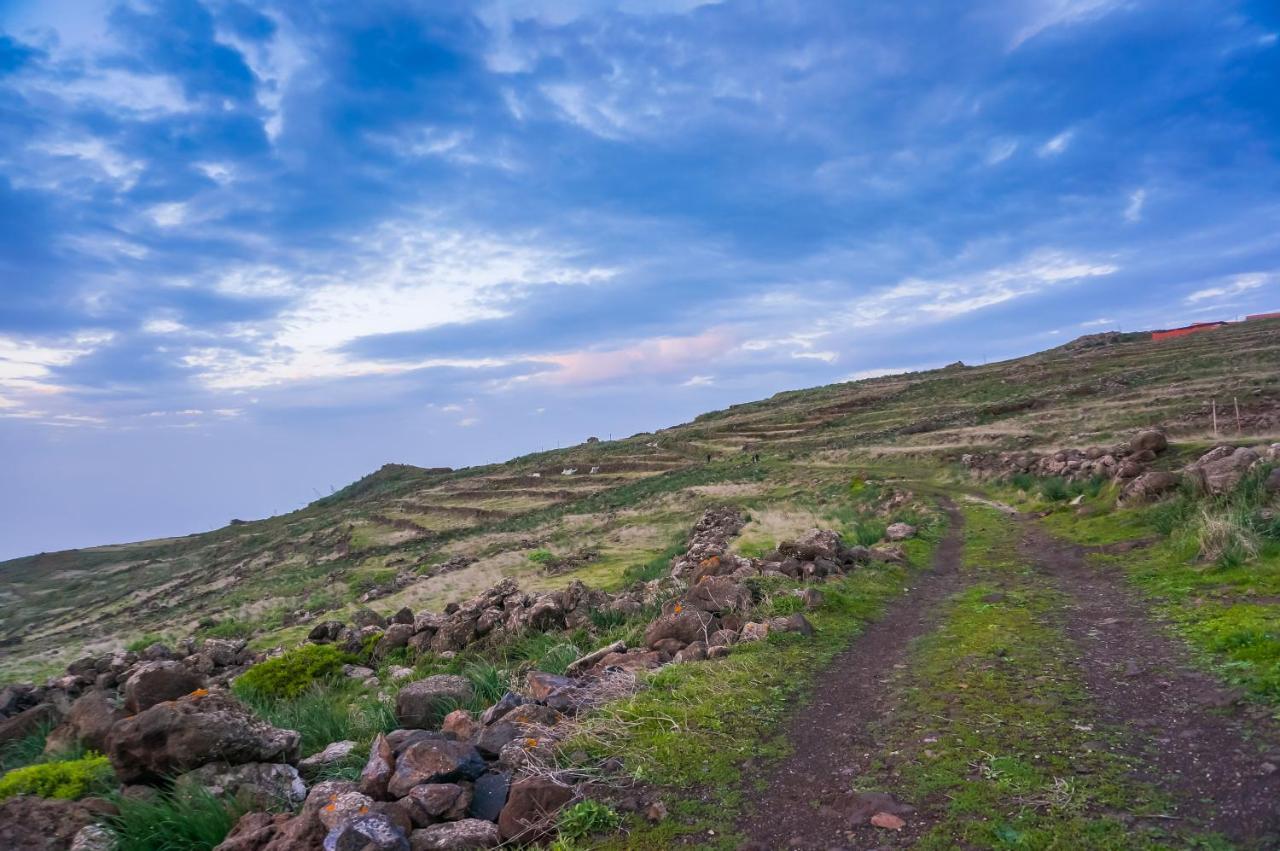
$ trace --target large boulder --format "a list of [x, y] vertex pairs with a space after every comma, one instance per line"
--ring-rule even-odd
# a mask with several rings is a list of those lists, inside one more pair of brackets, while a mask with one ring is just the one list
[[720, 576], [711, 576], [701, 580], [684, 595], [684, 602], [690, 608], [715, 614], [720, 614], [748, 609], [752, 602], [752, 595], [748, 588], [728, 577]]
[[393, 650], [407, 646], [414, 633], [412, 624], [394, 623], [389, 626], [378, 641], [374, 648], [373, 655], [377, 658], [383, 658]]
[[224, 763], [212, 763], [178, 776], [174, 781], [174, 790], [180, 795], [192, 795], [203, 789], [216, 797], [232, 799], [245, 810], [262, 810], [293, 809], [302, 804], [307, 795], [307, 789], [298, 772], [293, 766], [281, 763], [248, 763], [237, 765], [228, 765]]
[[474, 690], [470, 682], [462, 676], [442, 674], [411, 683], [400, 690], [396, 700], [396, 717], [403, 727], [427, 729], [438, 725], [445, 716], [460, 704], [470, 701], [474, 696]]
[[297, 762], [300, 737], [297, 732], [275, 728], [257, 718], [242, 704], [228, 695], [216, 693], [198, 694], [157, 704], [114, 725], [108, 738], [108, 757], [123, 783], [152, 782], [214, 762], [234, 765], [259, 762]]
[[717, 619], [709, 613], [686, 607], [677, 606], [675, 610], [654, 620], [645, 630], [644, 639], [646, 646], [655, 648], [657, 643], [665, 639], [676, 639], [685, 644], [698, 640], [704, 640], [717, 629]]
[[466, 817], [472, 800], [472, 792], [470, 788], [456, 783], [427, 783], [414, 786], [400, 802], [416, 826], [424, 827], [440, 821], [455, 821]]
[[496, 822], [508, 798], [511, 779], [509, 775], [501, 772], [488, 772], [476, 780], [472, 792], [472, 798], [469, 810], [469, 816], [491, 822]]
[[95, 799], [80, 801], [41, 798], [32, 796], [16, 796], [0, 801], [0, 848], [27, 851], [66, 851], [82, 829], [102, 820], [115, 811], [113, 806], [103, 801]]
[[534, 776], [517, 781], [511, 785], [507, 802], [499, 817], [498, 826], [503, 840], [534, 843], [548, 838], [554, 833], [557, 813], [574, 799], [576, 795], [574, 788], [547, 776]]
[[203, 688], [206, 682], [202, 675], [175, 661], [157, 661], [142, 663], [127, 680], [123, 690], [125, 711], [130, 714], [136, 714], [163, 702], [177, 699]]
[[386, 736], [380, 733], [375, 738], [371, 746], [369, 756], [358, 780], [360, 792], [374, 799], [383, 799], [387, 797], [387, 787], [395, 766], [395, 750]]
[[397, 756], [394, 771], [388, 783], [387, 792], [390, 797], [399, 799], [406, 796], [413, 787], [423, 784], [452, 783], [461, 780], [475, 780], [486, 771], [485, 761], [472, 744], [441, 739], [415, 742]]
[[51, 703], [41, 703], [18, 713], [0, 722], [0, 744], [27, 737], [44, 726], [55, 723], [59, 717], [59, 712]]
[[1139, 432], [1129, 442], [1130, 450], [1135, 453], [1146, 451], [1158, 454], [1168, 448], [1168, 440], [1165, 434], [1157, 430], [1151, 429]]
[[103, 690], [93, 689], [80, 696], [71, 705], [64, 723], [50, 733], [46, 743], [46, 753], [69, 749], [78, 743], [87, 749], [101, 753], [106, 751], [108, 738], [111, 728], [123, 715]]
[[915, 536], [917, 529], [910, 524], [903, 522], [898, 522], [888, 526], [885, 533], [885, 538], [891, 542], [898, 542], [903, 541]]
[[369, 812], [335, 826], [323, 840], [323, 851], [410, 851], [410, 844], [408, 838], [398, 825], [388, 815], [376, 812]]
[[1260, 461], [1260, 457], [1256, 451], [1246, 448], [1218, 447], [1208, 453], [1188, 468], [1188, 472], [1196, 479], [1205, 492], [1215, 495], [1220, 495], [1232, 491], [1249, 470]]
[[473, 818], [437, 824], [415, 831], [411, 834], [411, 851], [462, 851], [462, 849], [488, 849], [497, 847], [502, 843], [498, 825], [491, 822]]
[[1160, 471], [1151, 471], [1138, 476], [1126, 486], [1121, 495], [1121, 500], [1126, 503], [1135, 504], [1150, 502], [1178, 489], [1182, 480], [1177, 474]]

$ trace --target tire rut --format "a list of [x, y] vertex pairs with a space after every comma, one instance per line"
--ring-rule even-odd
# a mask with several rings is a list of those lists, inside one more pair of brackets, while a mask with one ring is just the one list
[[[761, 849], [824, 848], [853, 829], [850, 815], [854, 806], [853, 783], [857, 775], [855, 753], [875, 749], [877, 743], [867, 732], [893, 713], [895, 697], [885, 684], [904, 664], [913, 640], [930, 631], [939, 621], [942, 604], [972, 580], [961, 575], [964, 517], [952, 501], [943, 498], [938, 501], [949, 518], [948, 529], [934, 556], [930, 571], [917, 575], [915, 587], [889, 605], [884, 617], [870, 624], [825, 670], [808, 703], [794, 712], [785, 733], [793, 752], [771, 771], [768, 786], [761, 792], [748, 791], [747, 796], [755, 801], [753, 811], [739, 823], [740, 830], [749, 841], [745, 847]], [[824, 803], [815, 810], [813, 801]]]
[[1101, 722], [1123, 732], [1122, 748], [1142, 766], [1140, 778], [1165, 792], [1177, 804], [1170, 815], [1218, 832], [1234, 841], [1253, 847], [1280, 849], [1280, 729], [1259, 710], [1239, 704], [1239, 695], [1210, 675], [1193, 669], [1187, 648], [1166, 634], [1120, 575], [1085, 562], [1086, 548], [1057, 539], [1029, 520], [1023, 520], [1022, 554], [1070, 600], [1062, 616], [1064, 630], [1079, 650], [1078, 662]]

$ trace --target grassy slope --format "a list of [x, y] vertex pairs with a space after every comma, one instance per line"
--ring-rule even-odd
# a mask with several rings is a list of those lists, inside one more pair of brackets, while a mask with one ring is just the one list
[[[1246, 424], [1270, 430], [1267, 414], [1280, 404], [1280, 336], [1275, 322], [1244, 325], [1157, 344], [1136, 339], [1105, 346], [1070, 346], [1003, 363], [896, 376], [779, 394], [771, 399], [727, 409], [658, 433], [527, 456], [499, 465], [445, 472], [392, 465], [295, 513], [181, 538], [33, 556], [0, 564], [0, 640], [23, 640], [0, 648], [0, 679], [45, 672], [83, 652], [105, 652], [145, 633], [180, 636], [221, 621], [224, 631], [250, 633], [260, 647], [296, 639], [305, 627], [287, 625], [296, 610], [350, 609], [359, 592], [398, 573], [416, 575], [456, 554], [480, 559], [472, 568], [419, 581], [373, 605], [378, 609], [433, 607], [475, 591], [508, 574], [540, 588], [569, 582], [575, 574], [548, 577], [525, 557], [536, 546], [563, 555], [586, 547], [599, 556], [576, 574], [603, 585], [659, 554], [686, 531], [702, 508], [715, 502], [768, 503], [779, 515], [797, 517], [806, 510], [799, 490], [814, 469], [883, 464], [930, 464], [968, 450], [1106, 442], [1139, 425], [1164, 423], [1183, 441], [1208, 440], [1208, 398], [1240, 398]], [[764, 455], [763, 472], [745, 465], [744, 445]], [[759, 547], [778, 531], [761, 528]]]

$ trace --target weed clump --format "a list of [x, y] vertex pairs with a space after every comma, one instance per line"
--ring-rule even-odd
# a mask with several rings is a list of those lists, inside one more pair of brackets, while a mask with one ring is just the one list
[[237, 679], [234, 688], [238, 694], [256, 694], [266, 698], [280, 699], [298, 697], [318, 680], [336, 675], [351, 659], [331, 645], [306, 644], [255, 665]]
[[231, 800], [216, 797], [204, 789], [194, 789], [184, 792], [180, 800], [169, 794], [162, 794], [153, 798], [120, 797], [114, 801], [119, 812], [109, 820], [117, 851], [210, 851], [222, 842], [245, 810]]
[[16, 795], [32, 795], [45, 798], [78, 799], [92, 792], [104, 789], [112, 776], [112, 770], [107, 757], [97, 754], [90, 754], [80, 759], [43, 763], [13, 769], [0, 778], [0, 801]]
[[557, 822], [558, 839], [552, 846], [553, 851], [567, 851], [579, 847], [578, 843], [594, 835], [616, 831], [621, 825], [622, 821], [618, 813], [606, 805], [592, 800], [584, 800], [568, 808], [561, 813]]

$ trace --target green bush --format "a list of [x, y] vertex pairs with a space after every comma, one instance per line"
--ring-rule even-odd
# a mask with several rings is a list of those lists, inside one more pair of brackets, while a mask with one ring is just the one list
[[115, 802], [119, 812], [108, 821], [116, 839], [116, 851], [209, 851], [221, 843], [244, 812], [243, 808], [231, 801], [214, 796], [204, 789], [193, 789], [184, 793], [180, 801], [166, 793], [150, 799], [120, 797]]
[[33, 795], [45, 798], [78, 799], [91, 792], [104, 790], [112, 777], [112, 770], [107, 758], [101, 755], [91, 754], [80, 759], [37, 764], [11, 770], [0, 778], [0, 801], [16, 795]]
[[553, 561], [555, 558], [554, 554], [545, 549], [536, 549], [527, 554], [528, 560], [540, 566], [544, 566]]
[[592, 800], [584, 800], [564, 810], [560, 815], [557, 821], [559, 840], [574, 843], [594, 835], [615, 831], [621, 826], [621, 818], [615, 811], [606, 805]]
[[291, 698], [299, 696], [318, 680], [333, 676], [340, 672], [343, 665], [351, 661], [350, 657], [331, 645], [304, 644], [281, 655], [264, 661], [252, 667], [237, 679], [234, 687], [237, 692], [252, 693], [267, 698]]
[[1066, 480], [1061, 477], [1050, 477], [1043, 480], [1040, 485], [1040, 492], [1043, 498], [1049, 501], [1065, 501], [1072, 498], [1073, 494]]

